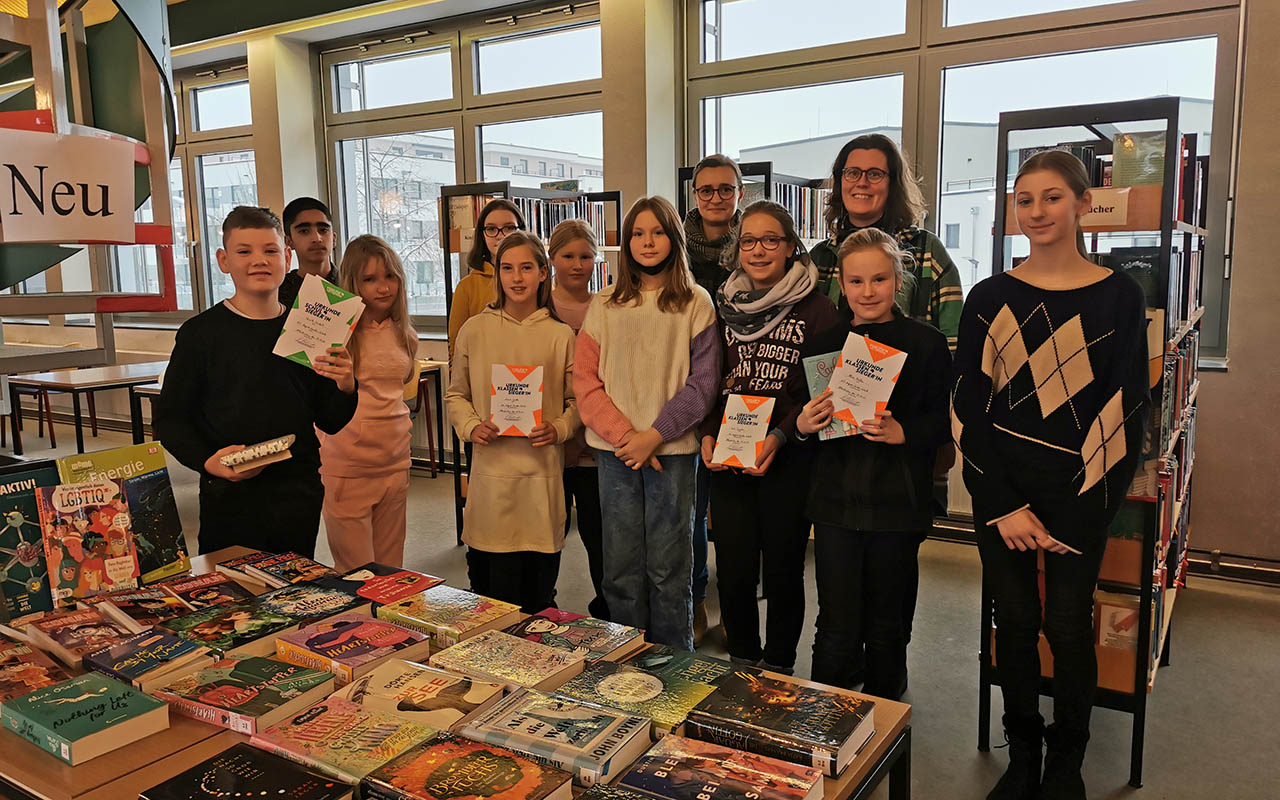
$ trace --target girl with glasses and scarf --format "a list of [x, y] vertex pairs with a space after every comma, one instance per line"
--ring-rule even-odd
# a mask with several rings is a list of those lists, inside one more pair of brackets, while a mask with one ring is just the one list
[[[841, 324], [828, 298], [816, 291], [817, 273], [797, 236], [791, 216], [780, 204], [759, 200], [743, 212], [736, 267], [717, 294], [720, 336], [725, 356], [719, 399], [700, 428], [702, 462], [711, 472], [711, 497], [716, 516], [717, 581], [728, 652], [735, 663], [758, 664], [774, 672], [792, 672], [805, 612], [804, 566], [809, 528], [804, 505], [810, 479], [809, 455], [794, 443], [796, 419], [809, 396], [801, 355], [814, 337]], [[732, 394], [772, 397], [775, 401], [769, 431], [755, 464], [740, 470], [712, 464], [715, 441], [728, 397]], [[762, 561], [767, 607], [764, 642], [762, 647], [757, 591]]]

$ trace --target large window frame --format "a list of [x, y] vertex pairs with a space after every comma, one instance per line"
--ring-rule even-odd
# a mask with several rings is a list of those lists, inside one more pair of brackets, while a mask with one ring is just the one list
[[685, 0], [685, 163], [694, 163], [702, 154], [701, 101], [713, 96], [756, 92], [859, 79], [898, 73], [903, 74], [902, 143], [914, 160], [927, 204], [927, 226], [937, 220], [943, 122], [943, 75], [951, 67], [1170, 41], [1215, 37], [1217, 41], [1209, 180], [1210, 206], [1203, 294], [1206, 310], [1202, 326], [1202, 366], [1225, 367], [1229, 306], [1231, 231], [1229, 193], [1237, 140], [1234, 130], [1240, 15], [1239, 0], [1139, 0], [946, 27], [945, 0], [907, 0], [907, 29], [904, 34], [702, 64], [702, 0]]
[[[414, 34], [412, 27], [317, 44], [323, 107], [325, 174], [328, 181], [328, 197], [338, 238], [336, 257], [340, 259], [344, 243], [358, 232], [347, 229], [348, 210], [344, 207], [339, 142], [343, 140], [410, 133], [417, 131], [449, 129], [454, 130], [456, 182], [479, 182], [482, 174], [480, 128], [484, 125], [603, 110], [603, 80], [576, 81], [486, 94], [476, 93], [479, 78], [478, 47], [480, 42], [512, 36], [522, 36], [601, 23], [597, 7], [573, 8], [572, 13], [540, 14], [523, 8], [512, 23], [511, 15], [496, 17], [491, 13], [460, 18], [451, 30], [443, 25], [432, 25], [430, 35]], [[445, 100], [345, 112], [336, 111], [332, 72], [336, 64], [406, 53], [449, 45], [453, 60], [454, 96]], [[447, 326], [444, 315], [414, 315], [412, 321], [420, 333], [442, 333]]]

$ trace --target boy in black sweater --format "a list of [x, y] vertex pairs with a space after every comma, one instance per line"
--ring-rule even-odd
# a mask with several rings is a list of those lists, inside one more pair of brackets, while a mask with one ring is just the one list
[[[319, 446], [313, 425], [330, 434], [340, 431], [353, 416], [358, 401], [351, 360], [344, 347], [331, 348], [329, 356], [318, 358], [315, 371], [271, 353], [283, 325], [286, 308], [276, 297], [289, 262], [280, 221], [267, 209], [239, 206], [223, 222], [223, 248], [217, 251], [219, 268], [232, 277], [236, 295], [187, 321], [179, 330], [154, 413], [154, 426], [162, 445], [182, 463], [200, 473], [200, 510], [199, 551], [203, 553], [236, 544], [274, 552], [293, 551], [313, 557], [324, 492], [319, 476]], [[296, 436], [289, 459], [237, 474], [218, 460], [247, 446], [292, 433]]]
[[296, 254], [296, 266], [286, 274], [278, 290], [279, 301], [287, 308], [291, 308], [306, 275], [315, 274], [336, 285], [339, 281], [339, 272], [332, 259], [336, 244], [336, 237], [328, 207], [318, 199], [307, 197], [298, 197], [286, 204], [282, 216], [285, 245]]

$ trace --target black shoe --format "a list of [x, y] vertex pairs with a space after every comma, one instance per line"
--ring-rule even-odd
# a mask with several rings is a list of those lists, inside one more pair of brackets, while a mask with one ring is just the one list
[[1043, 800], [1086, 800], [1086, 788], [1081, 774], [1081, 770], [1089, 735], [1088, 731], [1078, 731], [1067, 729], [1056, 723], [1045, 728], [1046, 750], [1043, 775], [1039, 797]]
[[1042, 748], [1044, 729], [1043, 719], [1038, 713], [1029, 717], [1021, 717], [1005, 714], [1002, 720], [1008, 745], [1009, 763], [1007, 770], [987, 796], [987, 800], [1036, 800], [1040, 799]]

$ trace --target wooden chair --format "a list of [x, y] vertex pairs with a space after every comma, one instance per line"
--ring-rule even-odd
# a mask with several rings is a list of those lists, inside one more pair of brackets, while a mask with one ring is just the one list
[[437, 477], [437, 457], [434, 436], [434, 429], [430, 399], [428, 392], [429, 373], [422, 373], [420, 364], [415, 360], [413, 374], [410, 381], [406, 384], [404, 398], [413, 415], [418, 415], [425, 407], [425, 426], [427, 433], [427, 443], [429, 466], [432, 478]]
[[[19, 397], [23, 395], [30, 395], [36, 398], [37, 406], [38, 436], [43, 439], [45, 423], [48, 423], [50, 444], [51, 448], [57, 448], [51, 404], [48, 390], [42, 389], [17, 388], [16, 393]], [[0, 447], [7, 447], [7, 428], [10, 415], [0, 416]], [[96, 415], [92, 419], [96, 433]], [[17, 423], [21, 426], [21, 412]], [[91, 400], [90, 408], [93, 408]]]

